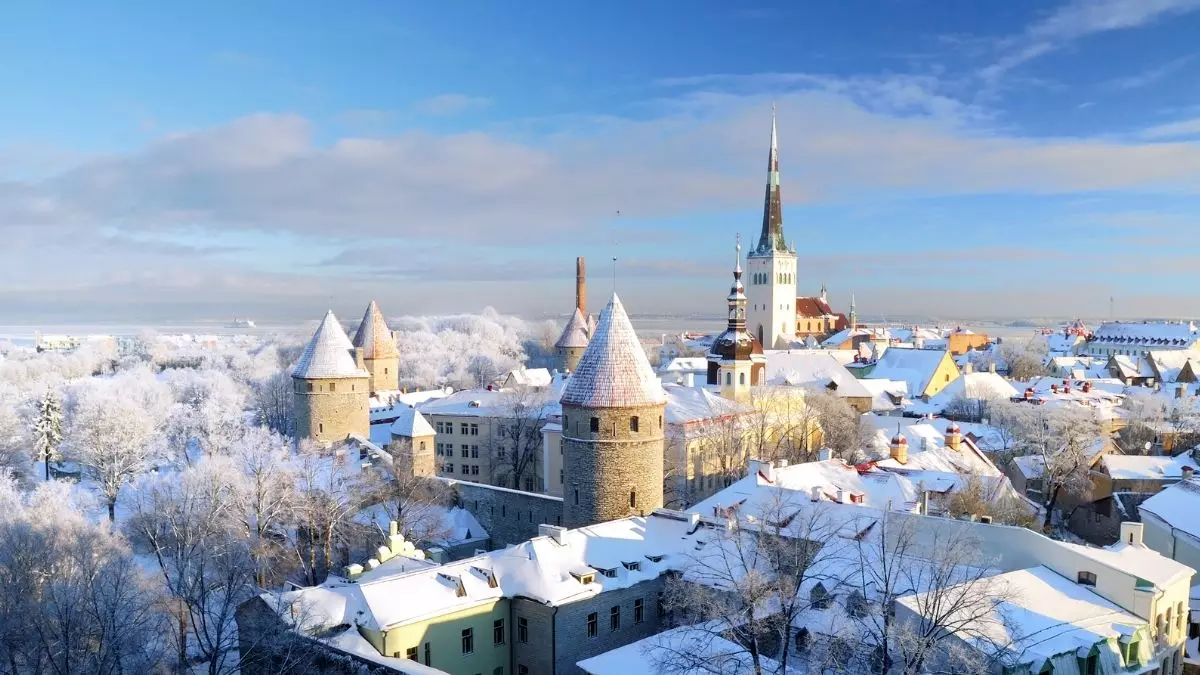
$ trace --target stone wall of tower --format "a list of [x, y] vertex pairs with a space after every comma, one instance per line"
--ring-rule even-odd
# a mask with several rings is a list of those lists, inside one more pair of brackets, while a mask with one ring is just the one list
[[560, 362], [560, 366], [564, 371], [575, 372], [580, 359], [587, 347], [558, 347], [556, 349]]
[[293, 378], [294, 406], [294, 436], [298, 439], [309, 439], [321, 443], [341, 441], [352, 433], [369, 439], [370, 430], [369, 415], [369, 379], [365, 377], [358, 378], [312, 379]]
[[364, 359], [363, 365], [370, 375], [369, 387], [371, 393], [380, 392], [395, 391], [399, 390], [398, 377], [399, 357], [386, 358]]
[[[664, 430], [664, 405], [624, 408], [586, 408], [570, 405], [563, 405], [563, 526], [579, 527], [634, 515], [645, 515], [663, 505]], [[591, 432], [591, 418], [599, 419], [599, 432]], [[636, 432], [631, 429], [631, 418], [638, 419]]]
[[[747, 331], [760, 338], [764, 349], [783, 348], [796, 336], [796, 255], [773, 250], [766, 256], [749, 255], [747, 259], [746, 283], [747, 309]], [[758, 335], [761, 326], [762, 336]]]

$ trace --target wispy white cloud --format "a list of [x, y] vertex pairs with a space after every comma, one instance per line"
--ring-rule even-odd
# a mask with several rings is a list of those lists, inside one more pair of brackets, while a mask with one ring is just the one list
[[1168, 62], [1159, 66], [1147, 69], [1134, 75], [1115, 78], [1106, 82], [1105, 86], [1112, 89], [1123, 90], [1130, 90], [1145, 87], [1159, 82], [1178, 72], [1194, 60], [1195, 55], [1188, 55]]
[[1153, 139], [1182, 138], [1196, 136], [1200, 136], [1200, 117], [1196, 117], [1153, 126], [1142, 131], [1141, 134], [1144, 138]]
[[483, 109], [490, 105], [490, 100], [482, 97], [474, 97], [461, 94], [443, 94], [415, 102], [412, 106], [413, 111], [418, 114], [432, 116], [446, 116], [460, 114], [467, 111]]
[[1184, 14], [1200, 9], [1200, 0], [1070, 0], [1045, 17], [1030, 24], [1021, 34], [1002, 39], [999, 43], [1001, 56], [993, 63], [981, 70], [980, 74], [985, 81], [993, 84], [1010, 71], [1030, 61], [1062, 48], [1075, 41], [1094, 34], [1140, 27], [1170, 16]]

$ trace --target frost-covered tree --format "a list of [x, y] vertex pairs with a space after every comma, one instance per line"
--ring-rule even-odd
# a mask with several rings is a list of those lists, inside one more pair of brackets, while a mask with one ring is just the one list
[[131, 498], [132, 507], [126, 528], [132, 540], [154, 556], [169, 594], [177, 602], [171, 607], [177, 621], [173, 637], [180, 669], [187, 670], [193, 661], [204, 665], [208, 675], [237, 672], [235, 612], [240, 605], [255, 594], [255, 578], [250, 539], [240, 525], [240, 477], [231, 460], [222, 457], [205, 459], [177, 475], [151, 477], [138, 486]]
[[0, 474], [11, 473], [22, 478], [28, 477], [31, 472], [29, 447], [31, 443], [29, 431], [14, 405], [0, 400]]
[[493, 469], [496, 484], [517, 489], [529, 489], [529, 483], [534, 480], [537, 473], [537, 462], [541, 455], [543, 442], [541, 430], [548, 420], [553, 401], [548, 391], [535, 387], [516, 387], [505, 390], [502, 395], [501, 411], [494, 427], [497, 438], [493, 440], [497, 459]]
[[250, 538], [250, 551], [254, 561], [256, 578], [259, 586], [266, 587], [270, 580], [278, 580], [289, 569], [285, 563], [291, 553], [288, 546], [298, 517], [299, 496], [296, 489], [297, 471], [291, 459], [286, 439], [264, 428], [251, 429], [233, 445], [231, 455], [235, 468], [242, 476], [238, 498], [241, 519]]
[[0, 478], [0, 657], [1, 669], [11, 673], [91, 673], [103, 675], [156, 672], [162, 656], [163, 616], [158, 609], [160, 597], [135, 561], [125, 541], [106, 525], [93, 523], [84, 516], [85, 505], [76, 502], [68, 485], [56, 482], [41, 483], [32, 493], [19, 494], [13, 481]]
[[411, 439], [402, 439], [391, 442], [386, 449], [391, 461], [382, 468], [386, 474], [378, 485], [377, 502], [389, 519], [397, 523], [399, 533], [409, 540], [420, 543], [443, 543], [451, 534], [447, 529], [444, 514], [451, 507], [454, 492], [448, 483], [415, 474], [413, 470], [413, 451]]
[[227, 452], [233, 442], [242, 435], [245, 427], [246, 395], [242, 387], [228, 375], [218, 370], [171, 370], [163, 372], [163, 379], [170, 385], [175, 397], [175, 404], [167, 421], [167, 439], [173, 451], [190, 461], [192, 447], [205, 455], [221, 454]]
[[1128, 389], [1121, 403], [1120, 408], [1126, 422], [1125, 426], [1118, 432], [1118, 440], [1122, 449], [1128, 454], [1141, 454], [1149, 447], [1162, 440], [1162, 431], [1167, 428], [1168, 409], [1165, 401], [1150, 390], [1139, 387]]
[[287, 372], [279, 371], [267, 377], [255, 381], [253, 385], [254, 397], [254, 413], [258, 423], [277, 433], [287, 435], [293, 433], [293, 380]]
[[1026, 341], [1009, 340], [1001, 344], [999, 348], [999, 354], [1008, 369], [1009, 377], [1018, 380], [1028, 380], [1046, 373], [1045, 365], [1048, 352], [1046, 340], [1042, 339], [1035, 339]]
[[[327, 450], [308, 442], [300, 442], [297, 455], [298, 487], [297, 515], [299, 520], [299, 535], [295, 541], [297, 557], [306, 583], [314, 585], [322, 582], [337, 563], [334, 559], [335, 553], [346, 551], [366, 535], [364, 527], [354, 517], [370, 504], [377, 491], [375, 483], [378, 479], [375, 474], [360, 471], [348, 461], [348, 449]], [[352, 453], [357, 459], [357, 450]]]
[[63, 430], [62, 411], [58, 396], [53, 390], [48, 390], [39, 403], [33, 429], [33, 442], [36, 459], [45, 463], [45, 479], [50, 481], [50, 464], [59, 458], [59, 449], [64, 437]]
[[[505, 316], [488, 307], [480, 315], [462, 315], [438, 317], [403, 317], [392, 323], [401, 357], [399, 372], [400, 386], [412, 389], [447, 385], [457, 388], [467, 388], [487, 383], [487, 375], [493, 377], [521, 366], [527, 357], [522, 344], [532, 337], [536, 338], [536, 330], [517, 317]], [[474, 359], [476, 366], [472, 369], [471, 364]]]
[[1015, 430], [1017, 454], [1035, 457], [1040, 474], [1034, 479], [1041, 481], [1042, 505], [1045, 509], [1044, 525], [1049, 526], [1054, 510], [1063, 498], [1084, 498], [1091, 489], [1090, 468], [1096, 454], [1096, 445], [1102, 440], [1103, 436], [1097, 417], [1092, 409], [1075, 406], [1019, 405], [1013, 409], [1014, 417], [1010, 422]]
[[110, 381], [93, 383], [77, 391], [68, 427], [67, 458], [79, 464], [87, 478], [93, 481], [106, 503], [110, 522], [114, 521], [116, 502], [122, 488], [135, 477], [149, 470], [159, 455], [159, 421], [162, 415], [147, 408], [147, 400], [155, 397], [139, 394], [136, 387], [126, 387], [125, 378], [114, 378]]

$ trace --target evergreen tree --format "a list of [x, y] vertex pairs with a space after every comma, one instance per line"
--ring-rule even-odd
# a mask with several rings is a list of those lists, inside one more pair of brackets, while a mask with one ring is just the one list
[[53, 391], [48, 391], [39, 405], [38, 416], [34, 425], [34, 442], [37, 458], [45, 462], [45, 479], [50, 480], [50, 462], [58, 457], [58, 449], [63, 439], [62, 412], [60, 402]]

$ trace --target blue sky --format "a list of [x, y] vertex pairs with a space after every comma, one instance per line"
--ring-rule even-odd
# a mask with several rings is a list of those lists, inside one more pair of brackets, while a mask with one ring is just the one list
[[778, 105], [786, 233], [800, 252], [800, 289], [811, 294], [824, 282], [842, 305], [853, 292], [865, 314], [961, 316], [1103, 316], [1113, 295], [1121, 316], [1200, 316], [1200, 197], [1200, 0], [1008, 1], [855, 0], [833, 3], [565, 3], [217, 2], [203, 3], [19, 3], [0, 10], [0, 230], [0, 299], [16, 319], [312, 318], [328, 306], [354, 315], [373, 296], [392, 314], [473, 311], [486, 305], [522, 314], [563, 313], [571, 304], [574, 255], [589, 257], [597, 295], [609, 286], [610, 257], [618, 256], [618, 287], [635, 314], [722, 313], [735, 232], [753, 238], [759, 226], [771, 103]]

